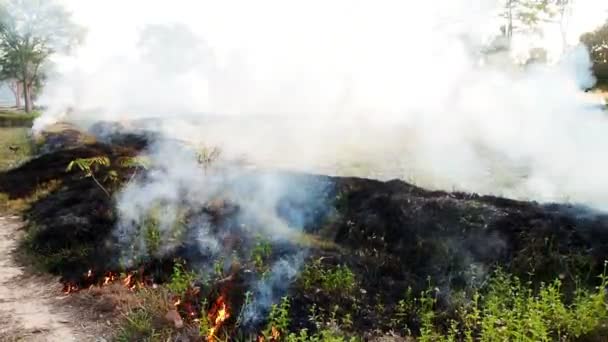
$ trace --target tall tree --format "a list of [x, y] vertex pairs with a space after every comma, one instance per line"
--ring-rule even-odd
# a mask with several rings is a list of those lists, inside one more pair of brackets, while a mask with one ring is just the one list
[[541, 28], [543, 23], [554, 21], [560, 9], [564, 9], [563, 15], [565, 18], [567, 5], [573, 0], [504, 0], [504, 8], [500, 15], [504, 20], [501, 30], [503, 35], [506, 39], [509, 46], [510, 46], [515, 33], [532, 34], [542, 34]]
[[30, 112], [33, 108], [33, 90], [42, 79], [41, 68], [51, 55], [57, 52], [66, 52], [79, 42], [83, 36], [83, 31], [72, 22], [70, 14], [60, 5], [52, 0], [5, 0], [0, 2], [0, 64], [4, 78], [14, 77], [21, 85], [26, 112]]
[[12, 92], [15, 98], [15, 108], [21, 108], [22, 104], [23, 92], [23, 84], [18, 80], [17, 76], [17, 72], [18, 68], [15, 62], [3, 55], [0, 59], [0, 82], [5, 83]]

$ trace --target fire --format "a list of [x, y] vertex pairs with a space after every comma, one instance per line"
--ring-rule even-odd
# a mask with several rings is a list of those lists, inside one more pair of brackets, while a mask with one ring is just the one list
[[136, 288], [137, 284], [137, 282], [133, 280], [133, 273], [129, 273], [123, 280], [123, 285], [128, 288], [132, 290]]
[[78, 286], [74, 283], [72, 282], [68, 282], [64, 284], [63, 289], [63, 293], [68, 294], [70, 294], [79, 290]]
[[117, 276], [116, 274], [112, 272], [109, 272], [104, 276], [104, 280], [103, 285], [104, 286], [108, 285], [112, 283], [116, 280]]
[[[279, 331], [276, 327], [272, 326], [271, 328], [271, 332], [270, 336], [269, 341], [274, 342], [279, 341], [280, 337], [280, 333]], [[264, 335], [260, 335], [257, 339], [257, 342], [265, 342], [265, 338]]]
[[119, 281], [127, 288], [134, 291], [137, 287], [142, 287], [146, 286], [146, 282], [143, 278], [140, 280], [136, 280], [135, 273], [131, 272], [122, 278], [118, 273], [112, 272], [106, 272], [103, 277], [102, 280], [96, 277], [92, 269], [90, 269], [85, 273], [83, 274], [83, 278], [79, 281], [72, 281], [64, 282], [63, 287], [63, 292], [67, 294], [78, 292], [82, 288], [91, 288], [95, 286], [99, 286], [101, 287], [109, 285]]
[[213, 341], [216, 333], [223, 323], [230, 317], [230, 313], [226, 304], [224, 297], [220, 296], [216, 300], [212, 309], [208, 315], [209, 321], [215, 325], [210, 328], [207, 338], [208, 341]]

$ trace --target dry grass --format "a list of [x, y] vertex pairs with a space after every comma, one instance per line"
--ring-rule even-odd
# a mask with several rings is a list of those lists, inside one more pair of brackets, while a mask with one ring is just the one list
[[30, 158], [33, 153], [33, 148], [30, 137], [29, 128], [25, 127], [0, 127], [0, 171], [12, 168]]
[[38, 185], [34, 191], [28, 196], [23, 198], [18, 198], [12, 199], [5, 193], [0, 193], [0, 211], [16, 213], [25, 211], [34, 203], [47, 196], [58, 189], [62, 186], [62, 182], [59, 180], [51, 180], [51, 181]]

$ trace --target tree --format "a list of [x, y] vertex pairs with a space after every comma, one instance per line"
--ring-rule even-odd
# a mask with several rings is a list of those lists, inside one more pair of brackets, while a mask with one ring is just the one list
[[9, 59], [5, 59], [4, 56], [0, 59], [0, 82], [6, 84], [13, 94], [15, 98], [15, 105], [17, 108], [21, 108], [21, 103], [23, 96], [23, 87], [22, 83], [18, 80], [17, 75], [17, 67], [13, 61]]
[[542, 35], [541, 27], [543, 23], [553, 23], [558, 24], [560, 29], [563, 45], [566, 46], [566, 38], [568, 22], [574, 0], [504, 0], [504, 10], [499, 14], [505, 21], [501, 28], [502, 34], [510, 45], [515, 33], [532, 34]]
[[2, 66], [2, 79], [16, 79], [21, 85], [26, 112], [31, 112], [33, 105], [33, 92], [36, 86], [40, 85], [43, 77], [41, 68], [51, 55], [57, 52], [67, 52], [76, 44], [81, 41], [83, 31], [71, 21], [71, 14], [53, 0], [5, 0], [0, 2], [0, 66]]
[[586, 45], [590, 53], [592, 59], [594, 63], [599, 64], [604, 64], [608, 63], [608, 20], [604, 25], [596, 29], [595, 31], [583, 34], [580, 39], [583, 44]]

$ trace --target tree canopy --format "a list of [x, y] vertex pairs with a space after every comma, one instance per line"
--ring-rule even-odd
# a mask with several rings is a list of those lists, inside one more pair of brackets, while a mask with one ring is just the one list
[[14, 80], [20, 84], [25, 102], [25, 110], [28, 112], [32, 110], [32, 92], [40, 83], [43, 78], [41, 68], [51, 55], [57, 52], [67, 52], [76, 44], [80, 42], [83, 36], [83, 30], [73, 23], [71, 16], [63, 7], [53, 0], [5, 0], [0, 2], [0, 80]]
[[592, 60], [597, 64], [604, 64], [608, 63], [608, 20], [606, 23], [592, 32], [587, 33], [581, 36], [581, 42], [586, 45], [589, 50]]

